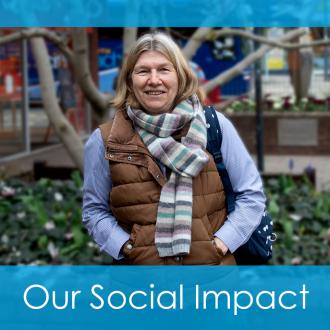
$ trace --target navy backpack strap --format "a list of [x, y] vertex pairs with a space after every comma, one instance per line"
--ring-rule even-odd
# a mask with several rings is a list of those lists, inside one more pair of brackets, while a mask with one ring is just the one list
[[[234, 256], [238, 265], [256, 265], [265, 264], [272, 256], [272, 243], [276, 238], [274, 239], [272, 219], [266, 210], [262, 217], [261, 222], [248, 241], [234, 252]], [[238, 194], [234, 192], [230, 181], [228, 173], [224, 165], [221, 152], [222, 134], [217, 116], [216, 111], [213, 107], [209, 106], [204, 108], [205, 116], [208, 128], [207, 133], [207, 149], [209, 153], [213, 155], [218, 172], [222, 180], [226, 197], [226, 205], [228, 213], [232, 212], [235, 208], [235, 198]]]
[[222, 134], [217, 116], [216, 111], [213, 106], [205, 106], [204, 109], [205, 116], [208, 128], [207, 131], [207, 149], [209, 153], [213, 156], [218, 172], [221, 178], [223, 184], [226, 197], [226, 205], [228, 213], [232, 212], [235, 208], [235, 194], [232, 187], [229, 177], [228, 173], [223, 162], [223, 159], [221, 151], [222, 138]]

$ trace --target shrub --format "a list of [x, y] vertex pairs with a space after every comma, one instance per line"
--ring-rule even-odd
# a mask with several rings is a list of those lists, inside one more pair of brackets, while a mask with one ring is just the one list
[[266, 182], [266, 187], [269, 203], [268, 209], [274, 220], [274, 231], [278, 234], [278, 239], [274, 245], [274, 255], [272, 263], [277, 264], [330, 264], [330, 191], [326, 192], [317, 192], [306, 178], [303, 182], [297, 183], [289, 176], [282, 176], [278, 179], [271, 179]]
[[16, 180], [0, 183], [0, 264], [90, 264], [111, 262], [111, 258], [99, 253], [98, 249], [87, 234], [81, 223], [82, 181], [79, 173], [74, 173], [71, 181], [54, 181], [47, 179], [43, 179], [31, 184], [25, 184]]
[[[112, 262], [111, 258], [104, 253], [100, 253], [98, 248], [81, 225], [82, 181], [79, 173], [74, 173], [70, 181], [55, 181], [44, 179], [29, 184], [14, 180], [0, 183], [0, 264], [108, 264]], [[291, 177], [282, 176], [277, 179], [269, 179], [265, 184], [269, 202], [268, 209], [274, 219], [274, 230], [277, 234], [278, 238], [274, 245], [274, 251], [273, 264], [330, 264], [330, 192], [316, 192], [307, 179], [297, 184]]]

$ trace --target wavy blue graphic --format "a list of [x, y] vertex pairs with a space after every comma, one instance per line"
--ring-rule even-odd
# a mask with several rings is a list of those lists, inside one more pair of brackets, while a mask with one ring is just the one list
[[297, 0], [293, 1], [281, 0], [270, 0], [266, 2], [262, 0], [172, 0], [165, 1], [159, 0], [64, 0], [41, 0], [37, 1], [25, 0], [0, 0], [0, 23], [2, 27], [43, 26], [85, 27], [92, 26], [117, 27], [134, 26], [145, 27], [160, 26], [164, 27], [169, 26], [185, 27], [192, 26], [229, 26], [233, 27], [254, 26], [268, 27], [275, 26], [289, 27], [294, 26], [330, 26], [330, 0]]

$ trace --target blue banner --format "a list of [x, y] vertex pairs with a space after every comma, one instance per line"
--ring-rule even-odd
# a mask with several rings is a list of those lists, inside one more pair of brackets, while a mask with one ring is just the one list
[[26, 330], [47, 329], [106, 329], [110, 328], [177, 329], [210, 329], [214, 327], [224, 329], [264, 329], [271, 330], [300, 329], [324, 330], [329, 328], [330, 267], [289, 267], [168, 267], [82, 266], [4, 266], [0, 268], [0, 324], [2, 329], [22, 329]]
[[218, 27], [254, 27], [291, 27], [308, 26], [313, 27], [330, 26], [330, 0], [297, 0], [293, 1], [281, 0], [231, 0], [210, 0], [206, 1], [196, 0], [85, 0], [40, 0], [36, 1], [26, 0], [0, 0], [0, 21], [1, 27], [25, 27], [46, 26], [79, 27], [158, 27], [172, 26], [177, 27], [195, 27], [199, 26]]

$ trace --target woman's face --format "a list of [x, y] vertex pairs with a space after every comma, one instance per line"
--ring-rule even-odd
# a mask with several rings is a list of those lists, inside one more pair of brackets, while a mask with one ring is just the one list
[[178, 78], [177, 73], [172, 63], [162, 54], [156, 51], [145, 51], [139, 57], [134, 67], [132, 74], [132, 86], [135, 97], [146, 112], [152, 115], [155, 115], [172, 111], [173, 103], [177, 95], [178, 89]]

